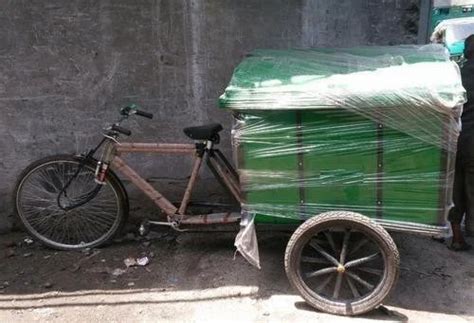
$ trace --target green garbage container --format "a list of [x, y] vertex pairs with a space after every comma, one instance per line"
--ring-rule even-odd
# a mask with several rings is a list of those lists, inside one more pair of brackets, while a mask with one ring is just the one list
[[220, 106], [232, 111], [235, 122], [232, 138], [245, 201], [242, 209], [256, 215], [255, 222], [283, 224], [301, 221], [326, 211], [339, 210], [354, 211], [376, 219], [385, 226], [395, 229], [438, 234], [445, 226], [446, 213], [450, 206], [450, 194], [456, 143], [459, 127], [458, 118], [466, 96], [461, 84], [458, 67], [449, 61], [449, 55], [441, 45], [420, 46], [368, 47], [347, 49], [273, 50], [258, 50], [249, 55], [235, 70], [229, 85], [220, 99]]

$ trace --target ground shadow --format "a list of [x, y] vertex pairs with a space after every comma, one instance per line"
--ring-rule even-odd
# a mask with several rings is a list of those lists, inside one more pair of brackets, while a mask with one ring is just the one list
[[[288, 282], [284, 271], [283, 256], [289, 234], [285, 233], [265, 232], [259, 233], [259, 239], [262, 270], [254, 268], [238, 255], [234, 258], [234, 232], [206, 232], [177, 234], [171, 231], [160, 231], [152, 236], [152, 240], [141, 240], [131, 236], [126, 239], [96, 251], [82, 252], [60, 252], [44, 248], [35, 243], [29, 244], [24, 240], [25, 234], [17, 233], [0, 237], [4, 257], [0, 264], [0, 310], [18, 310], [30, 308], [71, 306], [67, 298], [104, 296], [100, 304], [109, 306], [136, 303], [165, 304], [171, 302], [191, 302], [226, 298], [247, 297], [265, 299], [277, 295], [295, 294]], [[393, 234], [401, 254], [401, 274], [397, 285], [385, 305], [414, 310], [459, 315], [474, 315], [471, 302], [459, 302], [464, 298], [474, 296], [473, 280], [474, 268], [472, 253], [451, 253], [444, 245], [426, 238], [402, 234]], [[147, 293], [163, 293], [189, 290], [204, 291], [202, 295], [189, 299], [180, 296], [151, 300], [107, 300], [108, 296]], [[125, 258], [138, 258], [147, 256], [151, 262], [146, 266], [135, 266], [127, 269], [124, 263]], [[206, 291], [222, 288], [227, 286], [241, 286], [241, 291], [235, 290], [227, 296], [210, 294]], [[296, 311], [307, 311], [313, 309], [298, 302], [293, 305]], [[365, 316], [376, 320], [381, 315], [379, 309]], [[73, 306], [89, 306], [95, 303], [76, 301]], [[43, 305], [38, 301], [57, 300], [53, 304]], [[246, 287], [257, 287], [249, 291]], [[401, 313], [390, 313], [402, 317]], [[11, 303], [16, 298], [19, 302]], [[28, 305], [21, 305], [28, 301]]]

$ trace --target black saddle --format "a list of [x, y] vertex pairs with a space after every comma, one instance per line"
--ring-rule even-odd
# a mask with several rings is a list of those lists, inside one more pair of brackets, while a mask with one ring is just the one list
[[212, 124], [194, 127], [188, 127], [183, 129], [184, 133], [190, 138], [196, 140], [204, 140], [219, 141], [219, 137], [218, 133], [223, 130], [223, 128], [221, 124], [216, 123], [212, 123]]

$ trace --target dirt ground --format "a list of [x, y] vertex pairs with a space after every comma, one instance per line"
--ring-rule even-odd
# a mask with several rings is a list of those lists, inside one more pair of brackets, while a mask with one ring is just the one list
[[[0, 322], [164, 322], [219, 322], [228, 321], [251, 322], [374, 322], [378, 321], [443, 322], [474, 322], [474, 252], [452, 253], [442, 244], [428, 238], [401, 234], [393, 234], [401, 254], [401, 275], [398, 283], [383, 307], [361, 317], [347, 318], [320, 313], [307, 306], [290, 287], [283, 270], [283, 256], [288, 234], [259, 233], [262, 270], [255, 269], [239, 256], [234, 260], [233, 240], [236, 233], [176, 233], [169, 231], [155, 233], [151, 240], [137, 239], [131, 236], [106, 248], [84, 252], [56, 252], [25, 240], [25, 234], [17, 233], [1, 236], [0, 288]], [[136, 257], [149, 256], [149, 265], [126, 268], [124, 261], [127, 257]]]

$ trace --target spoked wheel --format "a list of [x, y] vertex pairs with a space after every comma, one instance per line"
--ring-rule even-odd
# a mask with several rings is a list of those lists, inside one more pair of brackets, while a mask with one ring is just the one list
[[383, 228], [366, 217], [356, 213], [340, 211], [324, 213], [308, 220], [297, 229], [288, 243], [285, 256], [285, 269], [290, 283], [308, 303], [317, 309], [329, 313], [343, 315], [358, 315], [369, 311], [381, 304], [397, 280], [399, 269], [399, 253], [393, 240]]
[[33, 163], [20, 176], [15, 192], [15, 205], [17, 213], [26, 230], [34, 237], [47, 246], [57, 249], [68, 250], [96, 247], [108, 242], [114, 237], [124, 223], [128, 210], [128, 201], [124, 190], [117, 177], [110, 172], [106, 179], [106, 184], [99, 187], [94, 181], [95, 164], [91, 161], [85, 163], [77, 157], [66, 155], [45, 158]]

